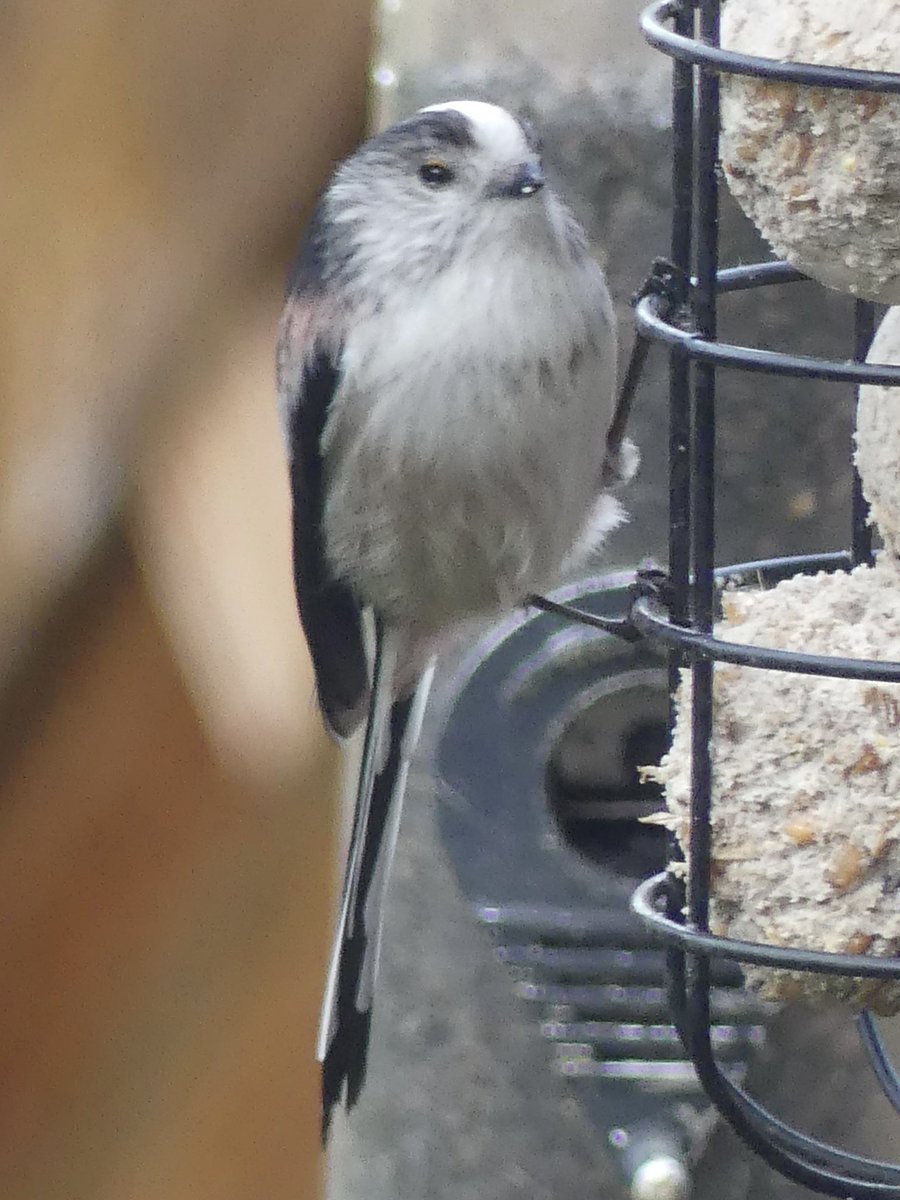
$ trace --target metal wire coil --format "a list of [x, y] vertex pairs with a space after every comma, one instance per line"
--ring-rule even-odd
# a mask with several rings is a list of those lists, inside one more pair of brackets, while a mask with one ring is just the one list
[[[673, 58], [673, 198], [671, 262], [658, 264], [635, 306], [639, 342], [621, 408], [627, 411], [649, 340], [664, 344], [670, 351], [670, 524], [668, 573], [650, 572], [639, 578], [627, 617], [599, 624], [608, 631], [668, 647], [672, 692], [682, 667], [689, 666], [693, 677], [690, 859], [686, 891], [671, 873], [647, 880], [633, 896], [633, 910], [669, 947], [670, 1001], [676, 1026], [707, 1093], [740, 1135], [775, 1169], [808, 1187], [833, 1196], [900, 1198], [900, 1166], [848, 1153], [802, 1133], [761, 1107], [717, 1064], [711, 1034], [710, 990], [712, 962], [722, 958], [804, 971], [883, 979], [900, 979], [900, 960], [766, 945], [715, 936], [709, 930], [711, 859], [711, 761], [713, 664], [717, 661], [737, 662], [745, 666], [843, 678], [900, 683], [900, 663], [796, 653], [726, 642], [713, 634], [718, 588], [724, 577], [757, 572], [772, 580], [802, 571], [843, 569], [873, 560], [866, 508], [855, 471], [850, 551], [821, 556], [783, 559], [715, 570], [714, 474], [716, 370], [722, 368], [860, 384], [900, 385], [900, 367], [863, 362], [874, 330], [875, 305], [856, 300], [852, 359], [822, 359], [718, 341], [716, 330], [718, 296], [743, 289], [796, 283], [807, 277], [785, 262], [771, 262], [720, 270], [718, 262], [718, 194], [719, 72], [733, 73], [816, 87], [900, 93], [900, 75], [780, 61], [735, 54], [719, 47], [719, 0], [656, 0], [641, 16], [642, 29], [649, 43]], [[865, 1012], [857, 1019], [860, 1036], [883, 1092], [900, 1112], [900, 1078], [890, 1061], [873, 1017]], [[572, 608], [536, 601], [575, 620], [599, 621]], [[669, 856], [681, 854], [673, 841]]]

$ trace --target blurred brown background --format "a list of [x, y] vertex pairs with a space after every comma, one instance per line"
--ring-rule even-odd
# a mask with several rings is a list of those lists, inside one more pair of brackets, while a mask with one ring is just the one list
[[0, 614], [0, 1196], [23, 1200], [154, 1200], [315, 1198], [320, 1184], [313, 1038], [327, 936], [336, 757], [319, 728], [290, 584], [286, 484], [273, 398], [273, 343], [285, 272], [310, 205], [332, 162], [355, 143], [364, 126], [371, 17], [367, 0], [205, 0], [154, 8], [112, 0], [7, 4], [0, 15], [0, 272]]

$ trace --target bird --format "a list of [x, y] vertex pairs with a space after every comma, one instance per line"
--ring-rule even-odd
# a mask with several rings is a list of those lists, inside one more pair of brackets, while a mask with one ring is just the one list
[[465, 99], [432, 104], [373, 136], [336, 167], [317, 204], [289, 278], [277, 347], [278, 405], [289, 465], [295, 591], [325, 725], [341, 740], [366, 722], [354, 817], [316, 1052], [322, 1066], [322, 1129], [326, 1139], [335, 1104], [354, 1107], [365, 1081], [383, 901], [405, 782], [439, 651], [473, 621], [488, 622], [572, 577], [626, 515], [612, 489], [631, 478], [639, 459], [636, 447], [611, 425], [615, 395], [617, 334], [610, 292], [579, 223], [546, 180], [539, 138], [529, 120], [486, 101]]

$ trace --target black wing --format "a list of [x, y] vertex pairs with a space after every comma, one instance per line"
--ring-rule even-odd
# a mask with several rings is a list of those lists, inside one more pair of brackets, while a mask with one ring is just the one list
[[326, 557], [323, 532], [325, 474], [321, 443], [329, 408], [339, 381], [339, 369], [331, 354], [321, 349], [307, 359], [295, 396], [281, 398], [287, 409], [287, 430], [291, 457], [290, 476], [293, 510], [293, 552], [295, 588], [300, 615], [315, 669], [319, 702], [329, 726], [338, 734], [345, 737], [355, 729], [364, 714], [368, 698], [368, 665], [364, 646], [360, 606], [350, 588], [332, 575]]

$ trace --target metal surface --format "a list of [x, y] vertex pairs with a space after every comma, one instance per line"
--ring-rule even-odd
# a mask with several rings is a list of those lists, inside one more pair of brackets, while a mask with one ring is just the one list
[[[714, 969], [723, 959], [770, 963], [797, 969], [900, 980], [900, 960], [850, 955], [825, 955], [800, 949], [741, 943], [711, 935], [708, 925], [711, 861], [713, 662], [740, 662], [749, 666], [858, 679], [900, 682], [900, 664], [761, 650], [722, 641], [712, 634], [716, 605], [715, 468], [716, 372], [719, 367], [849, 383], [900, 384], [900, 368], [863, 363], [874, 328], [874, 305], [856, 300], [853, 315], [854, 338], [848, 360], [824, 359], [717, 341], [717, 298], [726, 292], [796, 283], [804, 276], [784, 263], [762, 263], [721, 271], [718, 262], [718, 73], [726, 71], [799, 84], [900, 93], [900, 76], [753, 58], [719, 48], [719, 1], [665, 2], [648, 7], [641, 22], [649, 42], [674, 58], [673, 230], [670, 295], [651, 289], [636, 305], [639, 333], [670, 348], [670, 573], [667, 580], [655, 575], [634, 592], [624, 628], [670, 650], [670, 682], [684, 664], [692, 672], [690, 861], [686, 891], [672, 874], [661, 873], [638, 888], [633, 906], [648, 930], [668, 942], [669, 996], [679, 1034], [706, 1092], [740, 1135], [771, 1165], [789, 1178], [821, 1192], [840, 1197], [900, 1197], [900, 1166], [850, 1153], [807, 1136], [771, 1114], [739, 1087], [716, 1041]], [[882, 1090], [896, 1109], [900, 1103], [900, 1082], [871, 1015], [863, 1014], [858, 1030]], [[849, 527], [850, 553], [828, 556], [831, 567], [871, 562], [872, 548], [859, 481], [855, 476]], [[780, 575], [824, 565], [822, 559], [746, 564]]]
[[[456, 875], [478, 918], [495, 936], [497, 957], [513, 972], [516, 996], [531, 1009], [555, 1070], [564, 1077], [602, 1135], [633, 1197], [685, 1197], [689, 1190], [690, 1168], [711, 1128], [709, 1107], [668, 1010], [665, 946], [628, 909], [636, 881], [665, 862], [664, 832], [638, 819], [658, 807], [658, 795], [638, 784], [635, 766], [654, 757], [667, 716], [666, 659], [647, 645], [632, 646], [598, 629], [564, 622], [553, 611], [525, 614], [502, 628], [461, 668], [437, 752], [440, 835]], [[729, 1077], [739, 1082], [764, 1039], [764, 1023], [773, 1010], [743, 991], [740, 971], [723, 962], [711, 969], [711, 1039]], [[559, 592], [554, 600], [606, 621], [628, 607], [634, 576], [619, 576]]]

